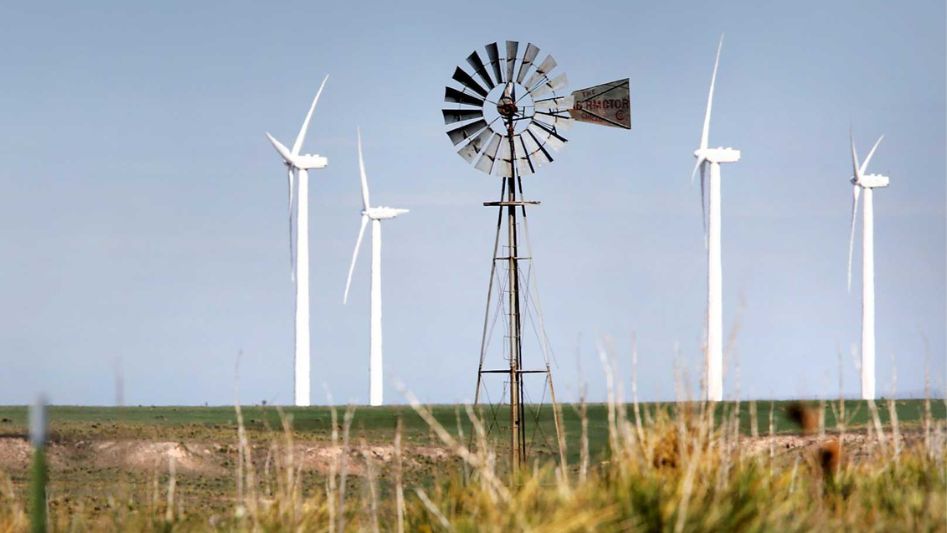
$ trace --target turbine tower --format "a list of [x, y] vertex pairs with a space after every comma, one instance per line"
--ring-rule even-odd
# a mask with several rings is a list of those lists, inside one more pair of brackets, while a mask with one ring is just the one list
[[380, 206], [375, 208], [371, 206], [369, 192], [363, 158], [360, 131], [357, 130], [359, 166], [363, 207], [361, 214], [361, 224], [349, 269], [343, 301], [347, 302], [352, 276], [365, 230], [370, 219], [372, 224], [371, 300], [370, 377], [370, 405], [379, 406], [383, 404], [383, 375], [382, 330], [381, 271], [381, 221], [394, 218], [410, 210]]
[[853, 138], [850, 134], [853, 174], [851, 181], [853, 188], [848, 267], [848, 289], [851, 290], [851, 272], [855, 230], [855, 222], [860, 192], [864, 191], [863, 221], [862, 294], [862, 342], [861, 365], [861, 391], [862, 399], [875, 399], [875, 313], [874, 270], [873, 189], [887, 187], [890, 181], [889, 177], [877, 174], [865, 174], [868, 165], [883, 137], [879, 137], [863, 162], [859, 163]]
[[[731, 148], [708, 148], [708, 139], [715, 82], [723, 39], [722, 35], [718, 45], [700, 142], [700, 147], [693, 153], [697, 160], [691, 179], [693, 180], [699, 168], [701, 177], [701, 195], [702, 209], [708, 203], [704, 216], [705, 243], [708, 256], [708, 276], [706, 362], [706, 392], [708, 401], [721, 401], [723, 397], [722, 316], [721, 214], [721, 185], [720, 164], [738, 162], [741, 155], [739, 150]], [[709, 201], [705, 201], [705, 191], [709, 187]], [[710, 167], [709, 180], [706, 175], [706, 169]]]
[[[266, 135], [282, 158], [288, 170], [289, 199], [290, 271], [291, 279], [296, 283], [295, 316], [294, 382], [294, 402], [296, 406], [310, 406], [310, 338], [309, 291], [308, 170], [324, 168], [329, 163], [325, 157], [314, 154], [300, 154], [310, 121], [328, 77], [327, 75], [322, 82], [293, 144], [290, 150], [267, 132]], [[293, 239], [293, 227], [296, 227], [296, 245], [294, 254]]]

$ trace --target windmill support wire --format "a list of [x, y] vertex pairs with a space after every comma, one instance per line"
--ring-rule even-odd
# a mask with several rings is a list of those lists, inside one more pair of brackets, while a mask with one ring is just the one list
[[[513, 119], [507, 118], [507, 139], [510, 144], [510, 176], [504, 176], [499, 202], [484, 202], [484, 207], [498, 207], [498, 217], [484, 321], [474, 406], [479, 405], [481, 388], [486, 374], [505, 374], [508, 378], [510, 401], [510, 457], [511, 475], [515, 478], [527, 455], [527, 438], [524, 379], [524, 374], [544, 374], [551, 392], [557, 441], [561, 449], [561, 431], [553, 389], [545, 330], [539, 334], [545, 363], [543, 370], [524, 369], [522, 349], [522, 315], [520, 297], [520, 276], [519, 261], [531, 261], [531, 249], [527, 256], [519, 256], [517, 206], [522, 210], [522, 216], [525, 224], [527, 205], [539, 205], [538, 201], [524, 201], [522, 191], [522, 184], [516, 172]], [[499, 261], [507, 262], [507, 314], [508, 368], [501, 370], [484, 368], [484, 362], [487, 350], [491, 303], [494, 296], [493, 285], [496, 275], [496, 266]], [[499, 255], [499, 247], [504, 217], [506, 221], [506, 255]], [[542, 318], [539, 326], [542, 330]], [[527, 249], [529, 245], [527, 234]]]

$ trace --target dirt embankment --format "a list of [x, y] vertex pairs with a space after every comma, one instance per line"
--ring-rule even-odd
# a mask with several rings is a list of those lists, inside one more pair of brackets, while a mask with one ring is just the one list
[[[53, 471], [74, 468], [139, 472], [167, 471], [172, 460], [178, 473], [211, 476], [229, 476], [235, 468], [238, 455], [236, 444], [232, 442], [198, 441], [169, 441], [125, 438], [104, 440], [54, 440], [48, 447], [48, 461]], [[792, 460], [798, 455], [813, 452], [834, 436], [777, 435], [772, 437], [762, 435], [758, 437], [741, 437], [739, 445], [743, 454], [765, 456], [771, 453], [776, 457]], [[295, 466], [305, 472], [328, 474], [332, 467], [340, 465], [343, 447], [325, 442], [295, 441], [292, 450], [292, 460]], [[360, 443], [349, 446], [346, 467], [349, 474], [359, 476], [364, 474], [367, 457], [382, 469], [394, 461], [395, 451], [393, 445]], [[25, 473], [30, 465], [32, 450], [27, 439], [20, 436], [0, 435], [0, 472]], [[446, 447], [410, 445], [403, 450], [404, 466], [408, 470], [453, 460]], [[289, 456], [283, 442], [274, 441], [264, 442], [255, 441], [252, 446], [253, 462], [258, 470], [283, 467]], [[847, 433], [844, 437], [842, 447], [846, 460], [858, 461], [870, 457], [877, 449], [877, 443], [863, 431]], [[923, 438], [918, 430], [901, 433], [900, 446], [907, 447], [917, 443]]]
[[[54, 441], [47, 448], [47, 459], [52, 469], [61, 469], [79, 465], [85, 468], [102, 470], [113, 469], [147, 472], [167, 469], [169, 462], [173, 461], [177, 472], [210, 475], [227, 475], [235, 466], [237, 447], [231, 443], [158, 441], [142, 439], [124, 439], [95, 441], [81, 440], [72, 442]], [[343, 451], [342, 446], [317, 443], [295, 443], [293, 447], [292, 459], [296, 467], [304, 471], [327, 473], [334, 464], [338, 464]], [[25, 438], [5, 436], [0, 438], [0, 472], [25, 472], [29, 467], [33, 450]], [[381, 466], [391, 463], [396, 455], [392, 445], [353, 445], [348, 450], [347, 471], [354, 476], [363, 474], [366, 456]], [[409, 468], [424, 463], [433, 463], [450, 460], [447, 449], [431, 446], [412, 446], [403, 451], [405, 466]], [[289, 455], [283, 445], [255, 443], [252, 448], [254, 462], [258, 468], [274, 467], [285, 463]]]

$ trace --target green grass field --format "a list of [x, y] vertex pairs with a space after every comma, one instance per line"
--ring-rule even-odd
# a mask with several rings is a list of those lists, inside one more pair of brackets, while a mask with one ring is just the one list
[[[51, 406], [49, 412], [51, 434], [57, 439], [113, 439], [146, 437], [168, 439], [228, 439], [236, 433], [236, 416], [233, 406], [205, 407], [176, 406], [116, 407]], [[402, 421], [406, 437], [414, 442], [436, 441], [427, 425], [409, 405], [379, 407], [357, 406], [352, 425], [354, 434], [371, 442], [390, 441], [398, 418]], [[282, 407], [281, 411], [292, 417], [292, 426], [301, 439], [328, 439], [331, 428], [331, 409], [323, 405], [308, 408]], [[541, 450], [548, 451], [555, 446], [555, 428], [550, 405], [532, 406], [528, 409], [528, 436]], [[769, 416], [772, 409], [775, 433], [781, 434], [798, 432], [798, 426], [787, 417], [786, 407], [796, 401], [761, 401], [756, 403], [757, 428], [761, 435], [769, 431]], [[593, 457], [607, 446], [607, 406], [603, 404], [588, 404], [589, 446]], [[255, 433], [277, 430], [282, 426], [277, 407], [243, 406], [245, 428]], [[431, 412], [443, 426], [456, 435], [459, 426], [466, 436], [471, 435], [471, 424], [462, 405], [434, 405]], [[26, 435], [29, 408], [23, 406], [0, 406], [0, 435]], [[562, 407], [563, 424], [573, 459], [577, 453], [580, 419], [577, 407], [570, 404]], [[844, 404], [848, 428], [864, 428], [870, 421], [870, 412], [865, 401], [848, 399]], [[895, 402], [899, 422], [908, 425], [919, 422], [923, 418], [924, 400], [906, 399]], [[508, 405], [483, 407], [484, 419], [493, 424], [490, 433], [505, 437], [508, 426]], [[640, 403], [642, 419], [661, 409], [673, 414], [678, 406], [674, 403]], [[838, 401], [824, 404], [825, 426], [830, 429], [837, 427]], [[751, 427], [749, 402], [739, 404], [740, 426], [744, 434], [750, 435]], [[930, 405], [935, 419], [947, 418], [947, 402], [935, 400]], [[717, 410], [718, 419], [727, 415], [737, 408], [737, 404], [725, 401]], [[877, 405], [882, 423], [889, 424], [889, 412], [882, 400]], [[337, 413], [340, 420], [345, 407], [340, 405]], [[628, 404], [627, 415], [633, 417], [633, 408]], [[807, 402], [816, 407], [819, 402]]]

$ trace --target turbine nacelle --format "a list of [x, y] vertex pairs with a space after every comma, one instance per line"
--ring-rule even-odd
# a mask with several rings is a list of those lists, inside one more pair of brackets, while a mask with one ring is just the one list
[[731, 163], [739, 161], [741, 156], [740, 150], [728, 147], [720, 147], [716, 148], [700, 148], [694, 151], [694, 156], [700, 161], [708, 161], [712, 163]]
[[887, 187], [890, 182], [890, 177], [878, 174], [862, 174], [860, 180], [853, 177], [850, 181], [853, 185], [857, 185], [861, 187], [870, 189]]
[[408, 209], [394, 208], [381, 206], [379, 207], [373, 207], [362, 211], [363, 215], [368, 217], [373, 220], [384, 220], [394, 218], [409, 211]]
[[267, 132], [266, 135], [283, 160], [286, 165], [298, 169], [305, 170], [326, 168], [328, 162], [327, 158], [314, 154], [294, 154], [284, 145]]
[[295, 167], [302, 170], [319, 169], [325, 168], [328, 164], [328, 161], [326, 157], [315, 154], [303, 154], [295, 157], [295, 161], [291, 164]]

